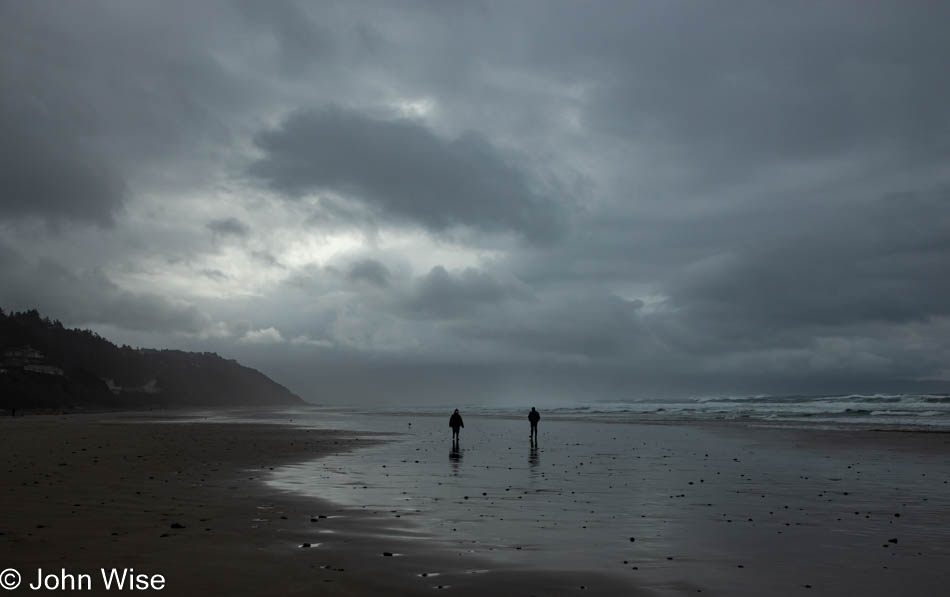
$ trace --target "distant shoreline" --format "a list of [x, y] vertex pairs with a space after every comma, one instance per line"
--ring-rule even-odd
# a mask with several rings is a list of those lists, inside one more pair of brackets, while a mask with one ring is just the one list
[[[592, 420], [584, 417], [548, 415], [547, 420], [606, 423], [605, 424], [667, 425], [741, 427], [783, 430], [792, 432], [829, 433], [849, 433], [950, 434], [950, 429], [921, 426], [894, 428], [844, 424], [835, 428], [819, 425], [794, 424], [782, 421], [771, 421], [752, 418], [708, 418], [700, 419], [678, 418], [663, 419], [644, 417], [643, 419], [614, 421], [607, 419]], [[199, 405], [172, 408], [160, 405], [112, 408], [99, 406], [43, 409], [39, 408], [16, 409], [16, 418], [27, 416], [47, 416], [147, 414], [154, 415], [164, 414], [173, 419], [199, 412], [233, 413], [270, 411], [283, 408], [346, 408], [335, 405], [322, 405], [306, 403], [272, 407], [248, 405], [239, 405], [232, 407], [222, 407], [218, 405]], [[510, 420], [521, 419], [517, 416], [498, 414], [471, 414], [468, 416]], [[412, 417], [441, 418], [443, 414], [413, 412]], [[0, 410], [0, 418], [13, 418], [8, 408]]]

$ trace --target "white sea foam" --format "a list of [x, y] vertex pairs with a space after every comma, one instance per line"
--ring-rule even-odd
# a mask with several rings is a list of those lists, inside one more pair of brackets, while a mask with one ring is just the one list
[[[743, 396], [704, 396], [678, 400], [648, 400], [579, 402], [571, 405], [545, 405], [543, 400], [534, 401], [546, 417], [564, 419], [585, 419], [615, 422], [642, 422], [738, 420], [796, 422], [802, 425], [818, 424], [851, 428], [856, 425], [880, 428], [950, 428], [950, 394], [891, 394], [879, 393], [811, 396], [773, 396], [765, 395]], [[521, 418], [528, 409], [523, 406], [510, 406], [456, 405], [472, 414], [509, 418]], [[423, 415], [439, 415], [446, 409], [429, 407], [393, 408], [387, 412]]]

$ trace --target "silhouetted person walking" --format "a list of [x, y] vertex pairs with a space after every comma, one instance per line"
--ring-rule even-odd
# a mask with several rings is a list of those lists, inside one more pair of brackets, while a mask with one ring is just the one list
[[537, 426], [540, 419], [540, 415], [536, 409], [532, 407], [528, 417], [530, 424], [530, 437], [532, 441], [537, 441]]
[[449, 425], [452, 430], [452, 434], [453, 442], [457, 442], [459, 438], [459, 434], [460, 428], [464, 428], [464, 424], [461, 416], [457, 408], [451, 416], [449, 421]]

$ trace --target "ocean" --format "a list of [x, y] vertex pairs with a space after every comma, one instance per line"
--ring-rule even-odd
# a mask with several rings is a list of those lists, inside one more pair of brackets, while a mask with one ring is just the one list
[[[664, 401], [579, 402], [572, 405], [549, 405], [543, 409], [547, 418], [626, 423], [640, 423], [733, 421], [758, 422], [795, 428], [925, 430], [950, 430], [950, 394], [848, 394], [844, 395], [809, 395], [726, 397], [716, 396]], [[515, 417], [523, 416], [531, 406], [503, 406], [461, 405], [464, 411], [485, 416]], [[395, 414], [434, 414], [445, 411], [447, 407], [438, 410], [431, 407], [409, 408], [397, 407], [372, 411]]]

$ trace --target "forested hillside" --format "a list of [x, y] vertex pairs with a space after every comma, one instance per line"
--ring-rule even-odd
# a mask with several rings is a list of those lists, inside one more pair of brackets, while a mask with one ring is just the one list
[[0, 408], [12, 409], [90, 407], [125, 408], [154, 407], [286, 405], [304, 403], [299, 397], [258, 371], [211, 353], [119, 347], [92, 331], [66, 328], [60, 322], [42, 317], [35, 309], [26, 312], [8, 313], [0, 312]]

